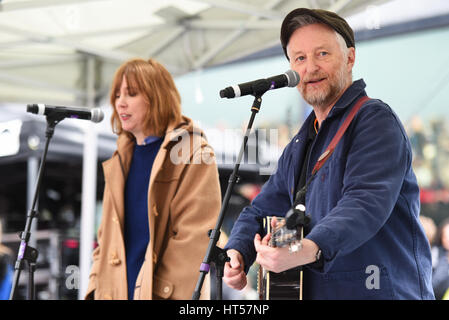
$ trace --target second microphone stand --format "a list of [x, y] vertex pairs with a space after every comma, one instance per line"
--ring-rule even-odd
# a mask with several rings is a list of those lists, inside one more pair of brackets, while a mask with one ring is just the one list
[[20, 237], [21, 241], [16, 262], [14, 268], [15, 270], [12, 287], [9, 300], [13, 300], [17, 289], [21, 272], [26, 261], [28, 265], [29, 274], [28, 281], [28, 293], [27, 300], [35, 300], [35, 294], [34, 273], [36, 269], [36, 263], [38, 256], [38, 250], [28, 245], [31, 235], [31, 227], [33, 219], [37, 217], [38, 214], [36, 210], [36, 206], [46, 161], [49, 144], [54, 132], [56, 124], [63, 120], [65, 116], [56, 113], [47, 115], [46, 142], [38, 174], [32, 205], [28, 212], [24, 231], [20, 233]]
[[197, 300], [200, 298], [201, 290], [205, 277], [209, 271], [211, 262], [215, 265], [216, 273], [216, 280], [217, 300], [222, 300], [222, 278], [224, 274], [224, 265], [229, 259], [225, 250], [217, 246], [218, 241], [221, 233], [220, 229], [223, 223], [225, 215], [232, 192], [235, 185], [239, 181], [238, 171], [245, 151], [256, 114], [259, 112], [262, 101], [262, 96], [268, 89], [262, 91], [254, 94], [255, 98], [251, 108], [251, 115], [243, 140], [240, 151], [233, 170], [228, 181], [228, 185], [226, 190], [217, 222], [214, 229], [210, 230], [209, 235], [210, 241], [203, 261], [200, 267], [200, 276], [196, 285], [192, 298], [192, 300]]

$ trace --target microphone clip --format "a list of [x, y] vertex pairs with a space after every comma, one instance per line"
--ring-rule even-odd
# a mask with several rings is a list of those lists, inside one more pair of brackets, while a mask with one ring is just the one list
[[56, 125], [60, 122], [66, 118], [64, 114], [53, 111], [46, 115], [47, 126], [46, 131], [46, 136], [47, 138], [51, 138], [53, 135]]
[[252, 85], [252, 95], [256, 97], [260, 97], [265, 93], [272, 88], [272, 84], [266, 79], [262, 79], [255, 81]]

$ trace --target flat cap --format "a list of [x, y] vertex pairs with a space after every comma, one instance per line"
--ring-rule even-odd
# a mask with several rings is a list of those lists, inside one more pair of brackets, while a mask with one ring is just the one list
[[292, 34], [299, 27], [294, 23], [291, 21], [296, 17], [303, 15], [311, 16], [322, 23], [325, 24], [333, 29], [342, 36], [346, 43], [347, 47], [355, 47], [354, 32], [345, 19], [333, 12], [320, 9], [297, 8], [290, 12], [284, 19], [281, 28], [281, 33], [280, 38], [283, 49], [287, 59], [289, 59], [287, 53], [286, 48]]

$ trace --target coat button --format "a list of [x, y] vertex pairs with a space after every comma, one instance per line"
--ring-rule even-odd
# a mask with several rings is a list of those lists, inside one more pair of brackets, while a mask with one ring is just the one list
[[156, 264], [158, 259], [157, 255], [154, 251], [153, 253], [153, 263]]
[[167, 293], [171, 290], [170, 289], [167, 285], [166, 287], [164, 287], [163, 291], [165, 292], [163, 293]]
[[120, 265], [121, 261], [120, 259], [111, 259], [110, 262], [110, 264], [115, 266]]
[[114, 266], [120, 265], [121, 264], [121, 260], [118, 257], [117, 253], [112, 253], [111, 255], [111, 259], [109, 261], [110, 264]]

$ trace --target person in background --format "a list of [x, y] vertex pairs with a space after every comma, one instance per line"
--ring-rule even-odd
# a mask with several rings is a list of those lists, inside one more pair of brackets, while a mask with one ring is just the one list
[[[297, 72], [301, 79], [297, 87], [302, 96], [313, 108], [298, 133], [286, 147], [278, 162], [277, 170], [270, 178], [250, 205], [243, 210], [235, 224], [225, 248], [231, 261], [225, 265], [224, 280], [232, 288], [241, 289], [247, 284], [246, 273], [255, 260], [267, 270], [277, 273], [303, 265], [304, 299], [434, 299], [431, 277], [432, 273], [430, 247], [418, 217], [420, 205], [418, 184], [412, 168], [412, 152], [410, 143], [399, 118], [387, 104], [377, 98], [365, 101], [324, 166], [313, 176], [312, 170], [319, 159], [326, 158], [325, 150], [357, 101], [367, 96], [364, 79], [353, 81], [352, 70], [355, 63], [355, 43], [353, 30], [344, 19], [335, 13], [325, 10], [301, 8], [292, 11], [285, 18], [281, 27], [281, 44], [291, 68]], [[310, 222], [300, 243], [289, 247], [269, 247], [268, 242], [270, 235], [263, 236], [264, 231], [262, 223], [266, 216], [285, 216], [296, 200], [305, 206]]]
[[432, 283], [436, 299], [445, 299], [449, 298], [448, 293], [449, 295], [449, 218], [446, 218], [439, 224], [438, 231], [436, 238], [435, 248], [437, 249], [437, 253], [435, 255], [435, 261], [433, 270], [433, 274]]
[[435, 245], [438, 229], [433, 219], [427, 216], [421, 215], [419, 217], [421, 223], [423, 227], [431, 249], [432, 264], [432, 268], [434, 268], [436, 264], [438, 257], [438, 247]]
[[431, 247], [431, 249], [434, 245], [437, 232], [437, 227], [433, 219], [429, 217], [421, 215], [419, 217], [421, 223], [423, 227], [427, 238]]
[[9, 298], [12, 287], [13, 269], [11, 259], [11, 252], [9, 248], [2, 244], [2, 223], [0, 219], [0, 300], [8, 300]]
[[133, 59], [120, 66], [114, 76], [110, 96], [113, 112], [111, 120], [113, 131], [118, 135], [117, 148], [112, 157], [103, 163], [105, 182], [102, 219], [98, 232], [98, 246], [93, 253], [93, 262], [86, 299], [190, 299], [195, 288], [201, 263], [209, 243], [208, 230], [212, 229], [219, 213], [221, 198], [218, 172], [213, 151], [207, 142], [202, 131], [193, 124], [192, 120], [181, 114], [181, 98], [171, 75], [161, 64], [154, 60]]

